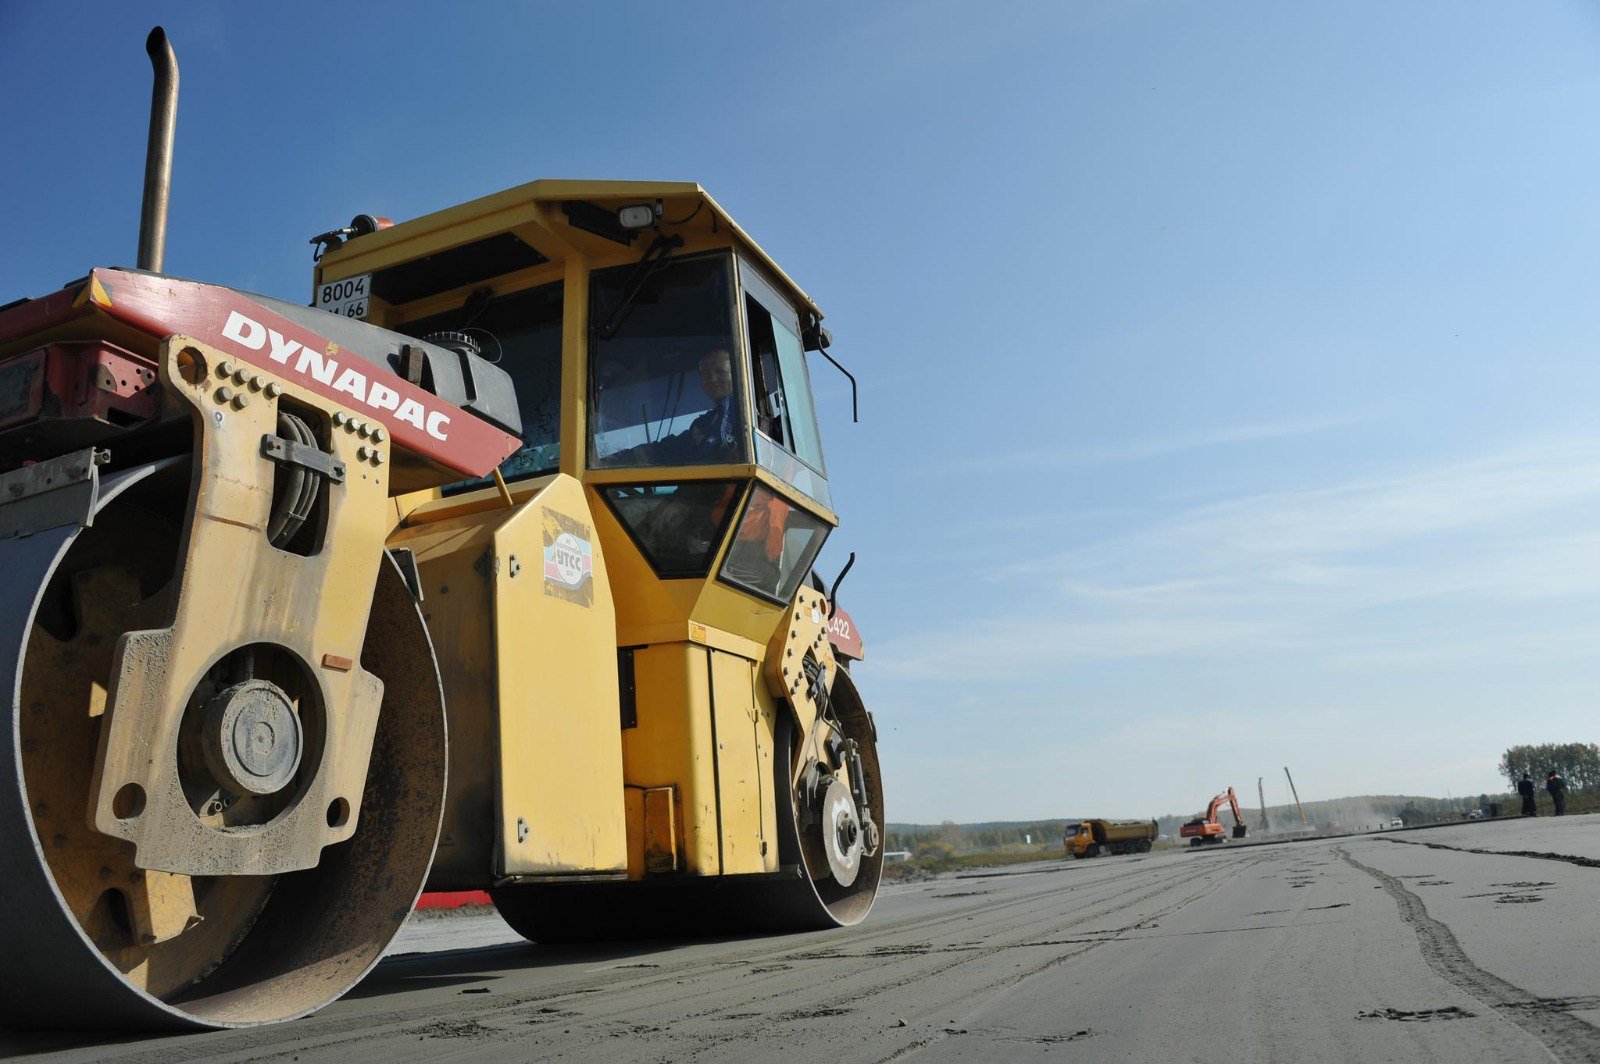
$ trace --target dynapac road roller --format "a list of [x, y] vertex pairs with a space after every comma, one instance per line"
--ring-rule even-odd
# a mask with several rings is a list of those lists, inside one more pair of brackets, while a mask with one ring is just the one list
[[487, 889], [509, 924], [534, 942], [852, 925], [868, 914], [880, 879], [883, 799], [873, 724], [846, 669], [862, 644], [812, 564], [834, 525], [806, 357], [830, 342], [817, 307], [697, 184], [539, 181], [398, 225], [368, 215], [319, 237], [311, 307], [163, 274], [161, 268], [177, 67], [159, 29], [149, 43], [158, 72], [138, 269], [99, 268], [54, 294], [0, 306], [0, 640], [10, 704], [0, 759], [0, 1019], [6, 1025], [237, 1027], [300, 1017], [342, 994], [376, 962], [422, 890]]

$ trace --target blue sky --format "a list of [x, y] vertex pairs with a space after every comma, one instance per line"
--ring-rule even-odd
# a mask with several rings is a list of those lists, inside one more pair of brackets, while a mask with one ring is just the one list
[[149, 80], [142, 35], [157, 20], [173, 35], [184, 74], [167, 270], [299, 299], [309, 292], [308, 237], [363, 210], [405, 218], [542, 176], [696, 180], [707, 186], [824, 307], [842, 357], [863, 380], [861, 425], [849, 424], [847, 391], [818, 373], [834, 495], [844, 519], [820, 566], [860, 553], [845, 596], [869, 644], [859, 677], [880, 720], [892, 820], [1158, 814], [1194, 809], [1219, 788], [1268, 777], [1268, 801], [1284, 800], [1280, 766], [1290, 764], [1306, 798], [1367, 792], [1474, 793], [1496, 787], [1496, 755], [1512, 742], [1594, 740], [1600, 687], [1600, 137], [1600, 14], [1581, 3], [1095, 4], [520, 5], [516, 4], [28, 5], [0, 0], [0, 70], [9, 161], [0, 174], [0, 300], [52, 290], [91, 266], [133, 259]]

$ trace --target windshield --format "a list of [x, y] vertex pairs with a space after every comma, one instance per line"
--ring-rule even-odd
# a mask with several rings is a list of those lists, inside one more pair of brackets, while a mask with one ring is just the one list
[[[655, 268], [640, 282], [632, 265], [595, 272], [591, 292], [591, 322], [621, 320], [610, 337], [595, 331], [591, 341], [590, 467], [673, 466], [733, 463], [747, 460], [742, 396], [734, 356], [732, 282], [728, 256], [718, 254], [669, 262]], [[623, 309], [624, 292], [637, 286], [637, 296]]]

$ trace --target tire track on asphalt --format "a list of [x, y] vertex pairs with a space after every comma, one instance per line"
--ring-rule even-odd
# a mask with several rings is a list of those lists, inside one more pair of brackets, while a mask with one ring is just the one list
[[[1042, 934], [1032, 912], [1024, 912], [988, 933], [985, 944], [964, 948], [960, 956], [932, 967], [897, 973], [864, 985], [850, 980], [882, 970], [860, 966], [832, 975], [830, 984], [839, 988], [832, 996], [808, 1000], [804, 1012], [825, 1015], [854, 1011], [934, 1016], [968, 1002], [975, 989], [957, 985], [940, 994], [932, 993], [932, 980], [964, 968], [979, 966], [1012, 949], [1048, 947], [1059, 943], [1034, 941]], [[1124, 941], [1123, 936], [1218, 889], [1237, 869], [1219, 877], [1220, 868], [1195, 870], [1178, 881], [1166, 881], [1138, 895], [1129, 895], [1126, 888], [1116, 894], [1116, 904], [1095, 909], [1076, 908], [1068, 919], [1042, 930], [1046, 938], [1078, 925], [1116, 915], [1201, 878], [1207, 881], [1202, 889], [1175, 900], [1126, 927], [1111, 929], [1106, 938], [1070, 941], [1080, 947], [1057, 954], [1021, 972], [1007, 972], [1003, 979], [992, 980], [979, 988], [990, 999], [1025, 980], [1112, 942]], [[731, 1018], [751, 1021], [723, 1031], [678, 1031], [674, 1055], [687, 1059], [702, 1059], [734, 1043], [740, 1044], [743, 1058], [751, 1044], [774, 1036], [771, 1013], [748, 1011], [770, 1006], [778, 995], [759, 998], [742, 997], [738, 1003], [687, 1015], [687, 1019], [713, 1023]], [[882, 998], [914, 983], [923, 989], [923, 995], [909, 1010], [885, 1007]], [[897, 1060], [946, 1038], [943, 1032], [893, 1049], [875, 1061]], [[809, 959], [868, 961], [884, 959], [871, 953], [815, 954]], [[948, 922], [946, 918], [903, 921], [902, 929], [911, 933]], [[893, 1037], [885, 1030], [874, 1033], [877, 1038]], [[1009, 931], [1013, 935], [1002, 941], [994, 940]], [[1014, 932], [1026, 930], [1019, 938]]]
[[[972, 929], [991, 937], [1027, 928], [1027, 936], [995, 946], [952, 944], [917, 950], [918, 957], [959, 950], [962, 956], [931, 971], [862, 988], [862, 995], [875, 996], [1011, 948], [1056, 945], [1032, 940], [1111, 916], [1198, 879], [1215, 880], [1226, 866], [1208, 861], [1204, 866], [1188, 865], [1174, 879], [1169, 864], [1131, 868], [1069, 885], [1056, 883], [996, 902], [960, 905], [947, 912], [902, 917], [876, 926], [774, 950], [771, 939], [755, 939], [734, 952], [677, 966], [669, 964], [648, 976], [617, 978], [617, 969], [589, 970], [546, 987], [461, 1001], [420, 1016], [414, 1006], [356, 1016], [321, 1016], [295, 1024], [157, 1040], [142, 1044], [63, 1047], [67, 1054], [97, 1048], [104, 1059], [126, 1064], [175, 1064], [226, 1059], [234, 1064], [329, 1056], [375, 1039], [395, 1039], [397, 1050], [407, 1036], [468, 1032], [487, 1041], [559, 1047], [537, 1027], [585, 1025], [594, 1033], [618, 1034], [618, 1025], [668, 1036], [672, 1045], [709, 1049], [769, 1033], [775, 1016], [765, 1011], [731, 1032], [670, 1031], [671, 1026], [686, 1020], [716, 1021], [728, 1012], [767, 1009], [798, 991], [782, 982], [793, 968], [741, 978], [738, 1005], [727, 1005], [729, 969], [834, 960], [870, 962], [874, 967], [850, 966], [841, 977], [871, 974], [894, 956], [870, 951], [872, 946], [892, 951], [894, 940], [956, 928], [978, 916], [997, 926]], [[1108, 929], [1106, 939], [1073, 941], [1082, 946], [1018, 976], [1022, 979], [1122, 937], [1160, 914], [1151, 914], [1132, 927]], [[639, 998], [649, 998], [648, 1012], [656, 1015], [714, 997], [719, 1007], [701, 1012], [683, 1012], [645, 1024], [636, 1022]], [[1072, 917], [1041, 936], [1038, 916], [1059, 913], [1068, 906]], [[485, 979], [501, 974], [491, 960], [485, 967]], [[516, 1031], [485, 1025], [497, 1022], [520, 1024]], [[853, 952], [831, 958], [827, 950], [848, 948]], [[580, 954], [569, 962], [592, 967]], [[810, 1002], [813, 1011], [833, 1006]], [[682, 990], [660, 993], [674, 983]]]
[[[736, 1002], [727, 1002], [727, 986], [716, 978], [726, 972], [702, 972], [702, 984], [693, 991], [650, 1003], [651, 1014], [657, 1014], [666, 1006], [686, 1006], [692, 998], [716, 997], [718, 1004], [711, 1009], [678, 1012], [669, 1023], [721, 1024], [730, 1021], [747, 1021], [719, 1029], [679, 1029], [660, 1032], [670, 1035], [676, 1056], [697, 1060], [735, 1043], [744, 1048], [774, 1035], [773, 1021], [865, 1011], [879, 1012], [880, 998], [912, 984], [923, 985], [959, 969], [982, 964], [1011, 949], [1072, 944], [1082, 946], [982, 988], [986, 992], [1005, 988], [1107, 943], [1123, 940], [1122, 936], [1217, 889], [1220, 868], [1198, 869], [1178, 880], [1163, 882], [1139, 895], [1130, 895], [1124, 881], [1121, 888], [1084, 906], [1075, 907], [1069, 919], [1043, 931], [1046, 937], [1075, 926], [1113, 916], [1200, 878], [1208, 881], [1198, 892], [1148, 914], [1129, 927], [1111, 929], [1107, 938], [1073, 940], [1069, 943], [1037, 942], [1041, 930], [1034, 910], [1014, 911], [996, 929], [982, 929], [987, 941], [981, 944], [933, 947], [889, 954], [873, 952], [811, 952], [787, 955], [787, 961], [860, 962], [829, 971], [826, 987], [838, 989], [830, 996], [805, 998], [801, 1009], [795, 995], [807, 992], [792, 985], [794, 971], [762, 981], [752, 994], [749, 979], [740, 984], [746, 988]], [[972, 905], [950, 915], [898, 920], [897, 933], [903, 936], [971, 919], [974, 912], [992, 916], [982, 905]], [[881, 962], [899, 957], [927, 957], [955, 953], [952, 959], [908, 972], [898, 964], [886, 978], [870, 978], [886, 969]], [[915, 1013], [933, 1015], [962, 1001], [970, 992], [958, 987], [952, 993], [916, 1003]], [[1013, 900], [1017, 903], [1058, 901], [1065, 892], [1058, 889]], [[612, 1013], [630, 1008], [625, 1000], [608, 1002]], [[586, 1012], [583, 1022], [603, 1022], [610, 1017]], [[1018, 910], [1020, 904], [1006, 903], [1003, 909]]]
[[[584, 1020], [602, 1022], [633, 1010], [629, 996], [649, 993], [666, 984], [700, 984], [651, 1002], [653, 1008], [675, 1005], [711, 994], [725, 994], [725, 987], [704, 983], [731, 968], [802, 961], [833, 944], [829, 939], [774, 951], [771, 939], [752, 939], [747, 949], [662, 970], [662, 974], [605, 983], [607, 973], [585, 972], [551, 986], [459, 1004], [436, 1015], [419, 1017], [413, 1007], [339, 1018], [325, 1014], [295, 1024], [158, 1039], [146, 1045], [99, 1045], [103, 1058], [125, 1064], [169, 1064], [225, 1058], [237, 1064], [335, 1052], [340, 1048], [404, 1032], [429, 1020], [446, 1019], [477, 1024], [522, 1013], [535, 1006], [606, 1005], [599, 1014], [586, 1015]], [[1013, 912], [1081, 891], [1086, 892], [1074, 910], [1081, 913], [1111, 899], [1126, 899], [1133, 880], [1159, 878], [1164, 868], [1130, 869], [1068, 886], [1054, 884], [995, 904], [958, 906], [947, 913], [904, 917], [847, 933], [850, 947], [875, 944], [907, 934], [957, 926], [977, 912], [1014, 914], [1020, 920], [1030, 919], [1031, 911]], [[1080, 923], [1119, 911], [1123, 905], [1085, 914]], [[1196, 869], [1179, 884], [1208, 873], [1206, 869]], [[94, 1046], [87, 1042], [63, 1050], [81, 1052]], [[748, 983], [773, 983], [780, 972]], [[549, 948], [528, 944], [523, 949]], [[603, 992], [605, 1000], [589, 996]]]
[[[543, 994], [539, 1000], [583, 1008], [580, 1014], [557, 1012], [549, 1031], [519, 1029], [518, 1045], [558, 1052], [569, 1029], [581, 1026], [588, 1034], [615, 1033], [620, 1025], [641, 1036], [639, 1042], [617, 1046], [617, 1060], [630, 1050], [657, 1059], [665, 1048], [673, 1059], [702, 1059], [737, 1048], [736, 1060], [747, 1058], [753, 1046], [794, 1037], [794, 1029], [775, 1024], [849, 1012], [871, 1012], [884, 995], [991, 959], [1005, 950], [1045, 944], [1032, 941], [1140, 906], [1157, 896], [1203, 879], [1202, 889], [1143, 916], [1131, 926], [1109, 929], [1107, 938], [1090, 941], [983, 990], [1003, 988], [1111, 942], [1215, 890], [1234, 871], [1215, 865], [1182, 869], [1179, 878], [1152, 877], [1143, 869], [1081, 885], [1093, 896], [1072, 899], [1069, 918], [1040, 928], [1040, 915], [1060, 916], [1063, 899], [1081, 888], [1039, 890], [995, 905], [971, 904], [947, 913], [905, 917], [861, 935], [834, 936], [832, 942], [853, 951], [839, 956], [810, 947], [771, 953], [760, 944], [740, 958], [718, 958], [607, 988], [604, 998], [583, 997], [581, 989], [560, 997]], [[894, 957], [854, 949], [863, 945], [892, 950], [899, 940], [961, 925], [975, 917], [991, 919], [991, 925], [972, 929], [989, 941], [968, 947], [947, 961], [907, 973], [904, 965], [883, 965]], [[527, 1012], [528, 1002], [508, 1000], [476, 1008], [452, 1010], [448, 1018], [516, 1022]], [[785, 962], [802, 968], [741, 979], [730, 1002], [729, 969]], [[930, 1016], [964, 999], [968, 992], [958, 986], [950, 993], [916, 1003], [915, 1013]], [[821, 984], [804, 973], [810, 962], [842, 962]], [[913, 955], [927, 958], [952, 949], [944, 945]], [[688, 984], [657, 997], [666, 984]], [[696, 1010], [694, 1004], [710, 998], [713, 1008]], [[816, 987], [836, 991], [829, 996], [813, 996]], [[639, 1009], [640, 997], [649, 997], [648, 1007]]]
[[[982, 944], [933, 944], [896, 942], [909, 936], [932, 937], [930, 933], [962, 926], [977, 914], [987, 918], [1006, 917], [990, 935], [1026, 926], [1036, 935], [1038, 912], [1058, 913], [1061, 895], [1099, 887], [1073, 905], [1074, 918], [1062, 929], [1110, 916], [1143, 900], [1213, 871], [1200, 870], [1175, 882], [1167, 882], [1135, 898], [1129, 898], [1129, 873], [1067, 888], [1054, 887], [1035, 891], [998, 903], [961, 905], [946, 913], [905, 917], [862, 932], [858, 930], [806, 946], [771, 952], [769, 943], [758, 943], [753, 951], [741, 956], [708, 959], [690, 968], [676, 968], [614, 988], [620, 992], [639, 993], [669, 983], [700, 983], [670, 997], [653, 1001], [652, 1007], [688, 1005], [695, 997], [724, 996], [721, 986], [704, 986], [735, 968], [806, 965], [814, 962], [867, 961], [877, 966], [896, 957], [929, 957], [941, 954], [965, 954], [946, 965], [918, 972], [917, 979], [966, 963], [987, 950]], [[774, 987], [774, 993], [763, 997], [746, 994], [736, 1005], [721, 1004], [707, 1011], [679, 1013], [678, 1019], [716, 1019], [730, 1010], [743, 1011], [793, 992], [781, 986], [794, 971], [792, 967], [785, 971], [759, 972], [760, 978], [746, 978], [742, 985], [758, 989]], [[847, 976], [868, 973], [875, 969], [858, 965], [848, 967]], [[614, 1008], [624, 1012], [632, 1007], [622, 1000]], [[831, 1002], [816, 1007], [838, 1007], [842, 1002]], [[893, 985], [902, 985], [908, 980], [896, 979]], [[1100, 908], [1108, 901], [1117, 902], [1108, 908]]]
[[1516, 857], [1560, 862], [1587, 868], [1600, 868], [1600, 859], [1548, 852], [1521, 850], [1498, 850], [1453, 846], [1447, 844], [1400, 839], [1384, 838], [1381, 841], [1404, 845], [1421, 846], [1433, 849], [1488, 856]]
[[[1218, 869], [1207, 869], [1165, 887], [1171, 889], [1205, 877], [1208, 881], [1204, 887], [1151, 912], [1129, 927], [1120, 929], [1109, 937], [1088, 942], [1084, 948], [1057, 955], [1021, 973], [1009, 973], [1005, 979], [996, 981], [986, 988], [985, 1003], [992, 1002], [1020, 984], [1067, 963], [1078, 960], [1106, 945], [1122, 942], [1142, 941], [1143, 937], [1126, 936], [1128, 932], [1137, 930], [1172, 913], [1188, 907], [1219, 890], [1230, 880], [1261, 863], [1264, 856], [1232, 865], [1220, 876], [1211, 874]], [[898, 1048], [886, 1056], [879, 1058], [874, 1064], [884, 1064], [903, 1059], [946, 1039], [953, 1032], [947, 1031]], [[1165, 891], [1158, 889], [1129, 901], [1128, 909]], [[1066, 925], [1051, 930], [1059, 934], [1078, 921], [1069, 921]], [[1016, 945], [1028, 946], [1033, 944], [1024, 942]]]
[[1539, 1040], [1557, 1060], [1565, 1062], [1600, 1062], [1600, 1029], [1565, 1011], [1561, 1003], [1543, 999], [1477, 966], [1464, 951], [1448, 926], [1430, 915], [1421, 899], [1404, 886], [1402, 880], [1357, 860], [1342, 845], [1335, 850], [1344, 862], [1374, 878], [1396, 903], [1402, 920], [1416, 933], [1424, 960], [1439, 976], [1480, 1001]]
[[[923, 930], [949, 924], [954, 925], [966, 920], [975, 907], [990, 915], [1039, 901], [1082, 890], [1094, 892], [1094, 897], [1088, 904], [1097, 904], [1103, 894], [1114, 897], [1119, 896], [1128, 889], [1127, 882], [1135, 878], [1161, 878], [1167, 867], [1159, 865], [1154, 867], [1133, 868], [1109, 870], [1110, 874], [1081, 883], [1048, 886], [983, 906], [956, 907], [947, 914], [936, 916], [909, 916], [875, 924], [866, 930], [858, 929], [851, 933], [851, 944], [859, 945], [894, 936], [913, 927]], [[1082, 869], [1088, 874], [1100, 869]], [[1078, 871], [1069, 865], [1064, 871]]]

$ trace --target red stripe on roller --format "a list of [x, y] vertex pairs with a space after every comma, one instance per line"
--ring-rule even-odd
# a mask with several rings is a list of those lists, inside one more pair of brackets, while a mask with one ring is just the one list
[[435, 892], [422, 894], [414, 908], [418, 910], [451, 910], [469, 906], [492, 905], [491, 899], [487, 891], [463, 891], [459, 892]]

